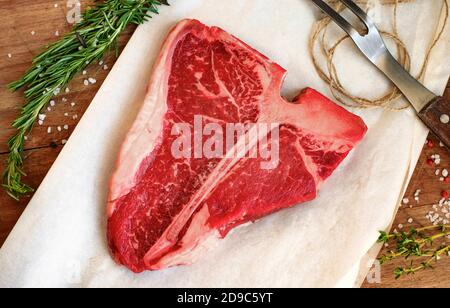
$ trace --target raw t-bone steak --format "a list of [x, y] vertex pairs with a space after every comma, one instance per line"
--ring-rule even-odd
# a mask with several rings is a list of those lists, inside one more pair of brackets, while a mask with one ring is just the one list
[[[363, 137], [367, 128], [359, 117], [348, 112], [312, 89], [304, 89], [292, 103], [279, 96], [285, 73], [284, 69], [238, 39], [216, 27], [208, 27], [195, 20], [186, 20], [179, 23], [168, 37], [157, 60], [143, 106], [121, 149], [117, 167], [111, 182], [108, 210], [108, 238], [110, 248], [115, 260], [136, 272], [192, 263], [204, 249], [202, 244], [214, 238], [221, 238], [238, 225], [254, 221], [266, 215], [315, 198], [319, 187]], [[263, 168], [262, 162], [268, 160], [260, 155], [232, 156], [227, 151], [238, 152], [237, 148], [226, 148], [223, 156], [211, 157], [201, 156], [181, 157], [173, 154], [173, 145], [180, 136], [174, 133], [175, 124], [182, 123], [194, 128], [196, 116], [201, 116], [202, 124], [214, 123], [225, 130], [227, 123], [278, 123], [278, 142], [268, 143], [277, 136], [268, 129], [265, 148], [268, 152], [278, 144], [278, 162], [270, 168]], [[244, 138], [256, 149], [259, 145], [250, 141], [256, 137], [248, 131], [243, 137], [236, 135], [236, 145]], [[204, 136], [200, 136], [200, 142], [208, 139]]]

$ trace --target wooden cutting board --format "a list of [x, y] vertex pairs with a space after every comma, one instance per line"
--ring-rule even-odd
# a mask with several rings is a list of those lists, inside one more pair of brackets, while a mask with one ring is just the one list
[[[23, 99], [23, 92], [13, 93], [6, 89], [7, 84], [19, 78], [29, 66], [32, 58], [42, 50], [42, 46], [55, 40], [71, 28], [66, 19], [67, 12], [66, 1], [56, 0], [51, 1], [45, 0], [26, 1], [22, 0], [0, 0], [0, 15], [7, 17], [0, 19], [0, 28], [5, 29], [0, 41], [0, 170], [4, 169], [8, 151], [7, 140], [15, 132], [9, 125], [18, 115]], [[28, 176], [24, 180], [33, 187], [38, 186], [63, 147], [63, 140], [67, 140], [76, 125], [116, 60], [112, 57], [105, 59], [103, 65], [94, 64], [89, 67], [85, 76], [80, 74], [69, 86], [70, 92], [64, 95], [65, 101], [58, 97], [56, 106], [52, 108], [42, 126], [36, 125], [25, 146], [25, 161], [24, 170]], [[432, 154], [441, 154], [441, 169], [446, 168], [450, 170], [450, 153], [439, 146], [437, 141], [431, 137], [436, 146], [432, 148], [425, 147], [406, 195], [412, 201], [413, 207], [405, 206], [401, 207], [394, 224], [395, 228], [400, 224], [408, 226], [408, 220], [412, 217], [414, 226], [428, 225], [425, 215], [439, 199], [443, 190], [450, 190], [450, 185], [439, 181], [435, 174], [435, 169], [425, 163]], [[435, 271], [428, 271], [396, 281], [391, 271], [400, 264], [395, 263], [382, 267], [382, 284], [373, 284], [365, 283], [363, 287], [450, 287], [450, 257], [440, 261]], [[0, 246], [5, 241], [30, 199], [31, 195], [24, 198], [17, 202], [11, 199], [4, 191], [0, 189]], [[120, 46], [124, 46], [134, 31], [134, 27], [129, 27], [121, 38]], [[88, 76], [97, 79], [97, 84], [86, 86], [82, 83]], [[414, 193], [418, 188], [422, 191], [419, 204], [414, 201]], [[82, 7], [85, 8], [91, 1], [81, 0]], [[450, 82], [445, 96], [450, 99]], [[52, 127], [52, 132], [48, 133], [48, 127]]]

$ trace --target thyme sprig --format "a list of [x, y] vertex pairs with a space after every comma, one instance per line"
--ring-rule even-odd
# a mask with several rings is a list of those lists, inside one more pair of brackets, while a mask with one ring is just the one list
[[31, 131], [42, 108], [70, 82], [75, 74], [84, 69], [87, 65], [104, 57], [105, 53], [112, 49], [116, 49], [116, 56], [118, 51], [117, 41], [122, 31], [130, 24], [142, 24], [150, 18], [152, 14], [158, 14], [158, 6], [162, 4], [168, 5], [166, 0], [107, 0], [85, 11], [81, 16], [81, 20], [73, 29], [60, 40], [48, 46], [45, 51], [34, 58], [31, 68], [25, 73], [21, 79], [10, 84], [10, 89], [16, 91], [22, 87], [26, 87], [24, 94], [26, 104], [22, 107], [20, 116], [11, 124], [18, 132], [8, 140], [9, 154], [3, 176], [3, 186], [12, 198], [18, 199], [23, 195], [34, 190], [22, 182], [23, 172], [21, 168], [23, 164], [22, 154], [24, 149], [25, 136]]
[[395, 233], [389, 234], [385, 232], [380, 232], [380, 236], [377, 242], [390, 245], [395, 245], [395, 249], [391, 250], [379, 258], [381, 264], [391, 261], [395, 259], [402, 258], [406, 261], [411, 260], [408, 266], [402, 267], [398, 267], [393, 271], [397, 279], [405, 275], [409, 275], [414, 274], [420, 271], [433, 268], [433, 264], [441, 258], [448, 255], [450, 251], [450, 245], [445, 244], [445, 239], [450, 236], [450, 225], [439, 225], [437, 226], [431, 226], [417, 229], [412, 228], [407, 232]]

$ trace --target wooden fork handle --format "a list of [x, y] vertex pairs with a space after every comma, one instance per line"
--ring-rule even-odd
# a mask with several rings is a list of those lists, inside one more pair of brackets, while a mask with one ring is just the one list
[[434, 99], [419, 112], [419, 116], [421, 119], [442, 142], [444, 144], [450, 149], [450, 101], [445, 99], [444, 97], [437, 97]]

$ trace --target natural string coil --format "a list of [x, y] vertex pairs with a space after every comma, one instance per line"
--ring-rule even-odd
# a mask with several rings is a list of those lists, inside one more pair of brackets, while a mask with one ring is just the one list
[[[315, 68], [321, 79], [328, 84], [334, 97], [342, 104], [349, 107], [366, 109], [369, 108], [383, 108], [396, 111], [405, 109], [410, 105], [397, 106], [394, 104], [402, 95], [398, 89], [394, 86], [387, 93], [376, 99], [370, 99], [353, 95], [342, 85], [336, 68], [334, 64], [334, 57], [337, 49], [342, 43], [351, 38], [347, 35], [342, 37], [329, 47], [327, 47], [326, 36], [327, 30], [332, 22], [331, 18], [325, 17], [314, 24], [310, 37], [309, 46], [309, 51]], [[398, 32], [397, 20], [398, 14], [398, 5], [414, 2], [418, 0], [379, 0], [380, 4], [393, 6], [393, 32], [380, 31], [381, 35], [386, 39], [393, 41], [397, 45], [398, 61], [409, 72], [411, 68], [411, 58], [407, 48], [400, 38]], [[425, 54], [425, 58], [419, 73], [416, 77], [419, 80], [423, 81], [433, 51], [441, 39], [446, 27], [449, 16], [449, 0], [443, 0], [443, 9], [438, 25], [437, 34], [433, 39]], [[339, 0], [332, 0], [328, 2], [337, 12], [341, 12], [346, 8]], [[326, 70], [319, 64], [319, 60], [315, 50], [317, 45], [326, 60]], [[355, 0], [357, 4], [362, 6], [370, 4], [372, 1]]]

